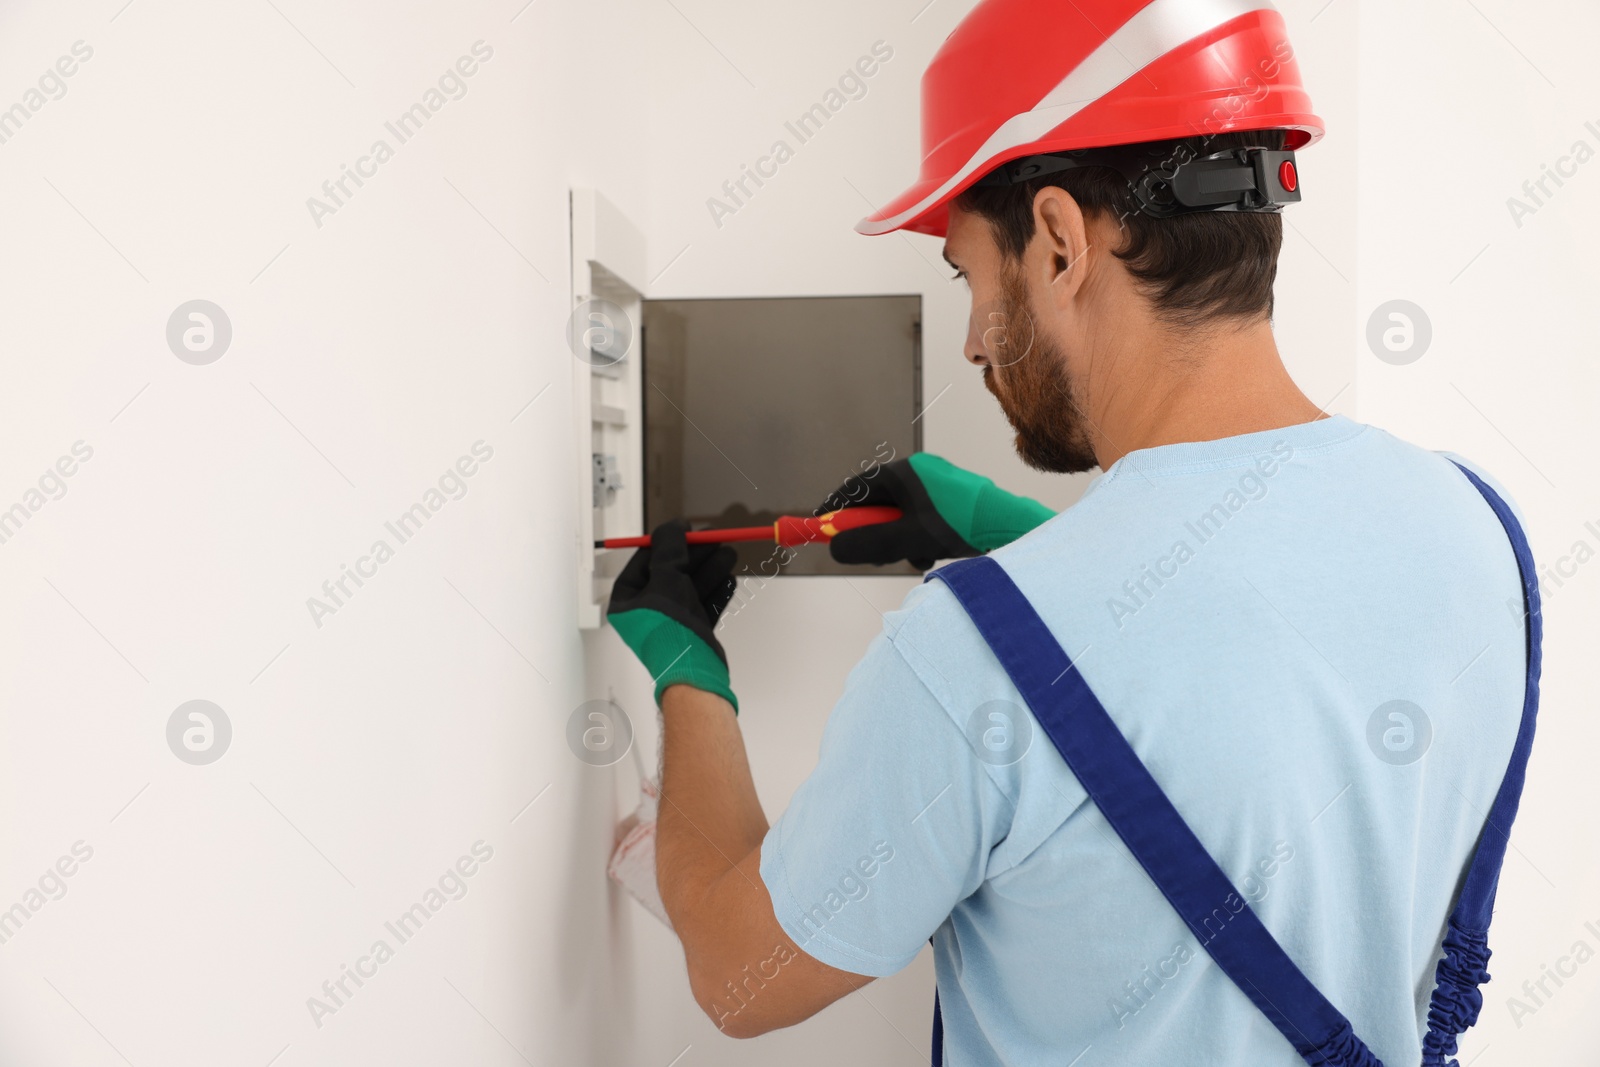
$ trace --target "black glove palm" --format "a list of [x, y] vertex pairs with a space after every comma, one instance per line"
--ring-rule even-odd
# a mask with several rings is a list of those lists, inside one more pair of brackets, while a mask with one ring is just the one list
[[607, 613], [608, 620], [656, 680], [655, 695], [658, 703], [666, 686], [680, 682], [725, 696], [737, 711], [737, 701], [730, 688], [726, 653], [712, 631], [737, 588], [732, 572], [737, 553], [730, 544], [686, 544], [687, 523], [680, 519], [661, 524], [651, 534], [651, 546], [638, 549], [614, 582]]

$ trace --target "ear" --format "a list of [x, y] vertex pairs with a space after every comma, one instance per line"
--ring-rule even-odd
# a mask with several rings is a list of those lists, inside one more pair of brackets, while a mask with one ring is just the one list
[[1080, 205], [1069, 193], [1058, 187], [1045, 187], [1036, 193], [1033, 206], [1036, 239], [1042, 243], [1039, 281], [1043, 283], [1051, 301], [1058, 308], [1067, 307], [1084, 283], [1089, 263], [1085, 259], [1091, 248], [1088, 226]]

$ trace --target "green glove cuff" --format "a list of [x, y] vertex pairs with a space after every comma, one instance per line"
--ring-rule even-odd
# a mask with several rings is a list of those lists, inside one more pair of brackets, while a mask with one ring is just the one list
[[919, 452], [908, 457], [911, 467], [923, 484], [940, 516], [971, 546], [982, 553], [1013, 542], [1057, 514], [1037, 501], [999, 489], [990, 478], [962, 469], [935, 455]]
[[654, 697], [659, 707], [664, 690], [671, 684], [684, 684], [722, 696], [738, 711], [738, 701], [731, 689], [728, 668], [707, 643], [687, 627], [657, 611], [649, 609], [633, 609], [608, 616], [613, 627], [656, 680]]

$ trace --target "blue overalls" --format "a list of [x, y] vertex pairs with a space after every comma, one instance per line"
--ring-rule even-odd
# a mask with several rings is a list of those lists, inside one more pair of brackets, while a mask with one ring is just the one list
[[[1175, 809], [1021, 591], [994, 559], [983, 556], [952, 563], [926, 576], [949, 586], [1076, 777], [1113, 829], [1215, 961], [1312, 1067], [1383, 1067], [1342, 1013], [1319, 992], [1273, 937]], [[1487, 938], [1500, 871], [1523, 786], [1537, 715], [1542, 625], [1537, 577], [1528, 543], [1512, 511], [1489, 486], [1463, 466], [1462, 471], [1494, 510], [1512, 543], [1524, 592], [1527, 673], [1522, 717], [1509, 765], [1491, 808], [1445, 934], [1423, 1045], [1422, 1067], [1455, 1067], [1458, 1036], [1475, 1023], [1483, 1002], [1478, 986], [1489, 978]], [[1229, 899], [1244, 905], [1221, 935], [1213, 935], [1201, 924]], [[942, 1021], [935, 995], [932, 1067], [941, 1066], [943, 1047]]]

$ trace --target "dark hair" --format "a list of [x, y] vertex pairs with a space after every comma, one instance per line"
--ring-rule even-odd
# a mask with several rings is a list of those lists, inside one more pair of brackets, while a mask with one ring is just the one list
[[[1143, 213], [1132, 198], [1128, 180], [1110, 167], [1085, 167], [1040, 176], [1012, 185], [971, 186], [955, 199], [957, 207], [986, 218], [1005, 259], [1018, 260], [1034, 235], [1033, 200], [1039, 189], [1058, 186], [1077, 200], [1086, 215], [1117, 218], [1126, 241], [1114, 252], [1140, 284], [1160, 317], [1181, 328], [1194, 328], [1218, 319], [1270, 318], [1274, 307], [1273, 289], [1282, 237], [1282, 219], [1275, 213], [1201, 211], [1161, 219]], [[1191, 138], [1179, 143], [1198, 156], [1239, 147], [1282, 148], [1285, 132], [1274, 130]]]

